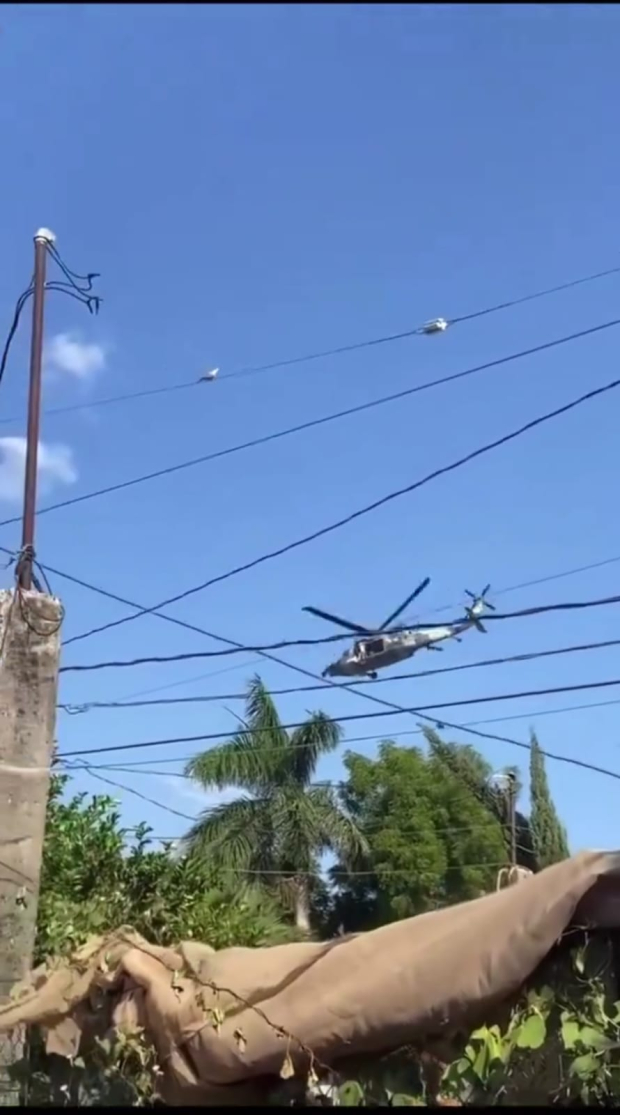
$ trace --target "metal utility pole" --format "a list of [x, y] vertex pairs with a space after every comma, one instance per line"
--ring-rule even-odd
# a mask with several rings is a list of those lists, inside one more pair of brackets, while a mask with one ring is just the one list
[[25, 473], [22, 542], [22, 557], [19, 570], [19, 583], [21, 588], [27, 591], [31, 589], [36, 506], [40, 421], [45, 287], [48, 244], [56, 241], [53, 233], [46, 229], [39, 229], [34, 238], [33, 310], [30, 365], [26, 462]]
[[[25, 978], [31, 968], [35, 939], [39, 885], [54, 735], [62, 610], [61, 601], [40, 591], [32, 591], [41, 387], [46, 254], [55, 237], [44, 228], [35, 234], [34, 310], [32, 336], [22, 549], [16, 572], [18, 582], [14, 590], [0, 591], [0, 1003], [7, 999], [15, 983]], [[10, 1067], [21, 1057], [24, 1035], [20, 1032], [0, 1035], [0, 1107], [20, 1104], [19, 1089], [10, 1077]]]
[[517, 786], [517, 782], [516, 775], [511, 771], [501, 771], [491, 775], [489, 781], [498, 785], [503, 784], [502, 789], [508, 808], [508, 822], [510, 834], [510, 864], [512, 869], [517, 866], [516, 812]]
[[511, 846], [511, 867], [517, 867], [516, 817], [516, 778], [513, 772], [507, 772], [508, 784], [509, 818]]

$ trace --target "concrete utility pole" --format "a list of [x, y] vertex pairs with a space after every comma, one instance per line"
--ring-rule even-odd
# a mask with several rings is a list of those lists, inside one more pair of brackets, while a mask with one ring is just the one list
[[[35, 235], [35, 277], [22, 549], [17, 562], [15, 590], [0, 591], [0, 1002], [6, 998], [14, 984], [25, 977], [31, 968], [36, 927], [38, 895], [51, 764], [53, 753], [62, 612], [60, 601], [32, 588], [41, 384], [46, 251], [54, 235], [42, 229]], [[20, 1104], [19, 1090], [8, 1082], [7, 1068], [22, 1056], [20, 1039], [4, 1035], [0, 1036], [0, 1106]]]

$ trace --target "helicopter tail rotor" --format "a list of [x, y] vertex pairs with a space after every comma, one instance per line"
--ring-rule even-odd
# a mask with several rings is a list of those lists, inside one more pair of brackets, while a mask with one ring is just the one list
[[480, 614], [483, 610], [487, 609], [491, 611], [496, 611], [495, 607], [486, 598], [491, 586], [488, 583], [479, 594], [475, 594], [466, 588], [465, 593], [472, 599], [473, 604], [465, 609], [467, 617], [474, 626], [482, 633], [486, 634], [487, 631], [480, 619]]
[[487, 634], [487, 630], [476, 614], [474, 614], [471, 608], [465, 608], [466, 614], [468, 619], [476, 628], [480, 633]]

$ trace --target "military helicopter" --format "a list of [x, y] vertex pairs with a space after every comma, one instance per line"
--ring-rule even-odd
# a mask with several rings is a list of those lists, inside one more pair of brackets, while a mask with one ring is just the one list
[[406, 608], [430, 584], [430, 578], [426, 578], [386, 620], [381, 627], [374, 630], [352, 623], [337, 616], [310, 606], [302, 610], [363, 636], [335, 662], [328, 665], [322, 673], [322, 677], [335, 677], [366, 676], [374, 680], [377, 678], [377, 671], [410, 658], [420, 649], [443, 651], [439, 643], [449, 639], [460, 641], [461, 634], [474, 627], [483, 634], [487, 632], [480, 618], [486, 609], [496, 610], [486, 599], [490, 584], [478, 595], [466, 590], [473, 603], [465, 608], [464, 618], [453, 623], [428, 627], [393, 628], [394, 622]]

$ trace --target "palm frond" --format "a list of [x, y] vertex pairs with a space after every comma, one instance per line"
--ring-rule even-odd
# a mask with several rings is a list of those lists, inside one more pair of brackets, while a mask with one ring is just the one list
[[259, 675], [255, 675], [249, 685], [246, 701], [246, 718], [248, 731], [257, 731], [259, 738], [268, 739], [271, 747], [275, 747], [278, 743], [285, 745], [288, 738], [283, 728], [274, 701]]
[[183, 839], [183, 847], [189, 854], [198, 855], [215, 869], [233, 873], [265, 870], [265, 860], [269, 858], [269, 846], [272, 841], [272, 832], [268, 804], [261, 800], [239, 798], [234, 801], [218, 805], [205, 811], [197, 820]]
[[193, 757], [186, 765], [184, 773], [198, 782], [206, 789], [235, 787], [252, 794], [260, 794], [270, 782], [270, 772], [265, 769], [265, 756], [256, 745], [256, 737], [240, 733], [227, 742]]
[[205, 787], [222, 789], [228, 786], [234, 786], [252, 793], [260, 793], [275, 782], [280, 772], [282, 757], [287, 748], [288, 738], [281, 725], [275, 705], [260, 678], [256, 676], [250, 681], [246, 703], [246, 718], [238, 718], [241, 727], [228, 742], [194, 757], [186, 766], [185, 773], [198, 781]]
[[369, 850], [367, 842], [363, 834], [349, 815], [342, 809], [335, 792], [332, 788], [319, 786], [308, 790], [303, 797], [303, 809], [299, 818], [316, 852], [329, 850], [336, 854], [341, 861], [350, 867], [358, 860], [367, 855]]
[[290, 755], [288, 765], [291, 779], [300, 786], [306, 787], [311, 781], [320, 758], [336, 749], [339, 744], [342, 734], [341, 726], [320, 710], [311, 714], [308, 720], [291, 735], [289, 746]]

